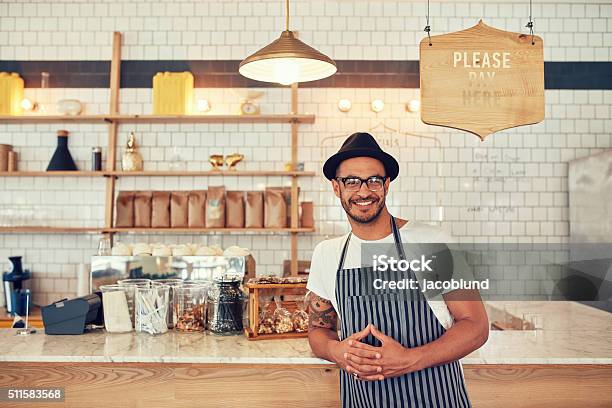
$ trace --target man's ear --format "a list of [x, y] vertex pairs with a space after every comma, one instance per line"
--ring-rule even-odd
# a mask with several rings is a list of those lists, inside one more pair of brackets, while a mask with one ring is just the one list
[[339, 184], [337, 180], [331, 180], [332, 185], [335, 195], [339, 198], [341, 197], [340, 193], [340, 189]]
[[385, 196], [386, 196], [389, 190], [390, 184], [390, 179], [388, 176], [385, 180], [384, 185]]

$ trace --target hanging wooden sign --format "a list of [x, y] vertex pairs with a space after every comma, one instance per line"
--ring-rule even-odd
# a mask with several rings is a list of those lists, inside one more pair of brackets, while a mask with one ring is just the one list
[[544, 78], [543, 43], [541, 37], [533, 36], [499, 30], [486, 25], [480, 20], [477, 25], [462, 31], [431, 37], [431, 45], [427, 37], [420, 42], [420, 70], [421, 120], [428, 124], [467, 130], [482, 139], [499, 130], [541, 122], [544, 118]]

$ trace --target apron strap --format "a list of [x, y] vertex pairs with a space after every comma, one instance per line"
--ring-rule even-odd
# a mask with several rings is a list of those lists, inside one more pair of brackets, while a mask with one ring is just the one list
[[[391, 216], [391, 225], [392, 231], [394, 238], [394, 242], [400, 259], [404, 260], [406, 259], [405, 254], [402, 243], [400, 233], [395, 221], [395, 217]], [[352, 236], [352, 232], [350, 232], [344, 244], [341, 254], [338, 266], [338, 270], [342, 270], [347, 251], [351, 236]]]
[[405, 260], [406, 258], [402, 243], [402, 241], [400, 233], [395, 221], [395, 219], [392, 215], [391, 220], [392, 232], [393, 232], [395, 244], [399, 256], [401, 260]]
[[349, 234], [345, 242], [342, 250], [338, 267], [338, 270], [342, 270], [343, 268], [345, 258], [348, 247], [349, 242], [352, 234], [352, 232], [349, 232]]

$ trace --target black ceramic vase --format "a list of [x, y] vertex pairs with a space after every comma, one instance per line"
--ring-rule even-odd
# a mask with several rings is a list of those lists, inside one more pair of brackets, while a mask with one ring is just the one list
[[68, 131], [64, 130], [59, 130], [57, 133], [57, 146], [55, 151], [51, 159], [47, 168], [47, 171], [74, 171], [78, 170], [76, 165], [74, 161], [68, 148]]

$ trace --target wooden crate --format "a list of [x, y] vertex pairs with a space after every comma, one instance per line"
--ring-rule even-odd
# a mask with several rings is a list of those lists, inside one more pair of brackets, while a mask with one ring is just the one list
[[[266, 296], [269, 292], [288, 298], [281, 301], [281, 306], [292, 312], [296, 310], [298, 306], [297, 297], [303, 297], [306, 293], [306, 283], [268, 284], [255, 284], [249, 283], [245, 285], [249, 293], [248, 309], [249, 327], [245, 327], [245, 335], [250, 340], [278, 339], [297, 338], [303, 338], [308, 336], [308, 332], [295, 332], [263, 334], [258, 333], [259, 326], [260, 308], [262, 296]], [[276, 304], [273, 302], [268, 306], [272, 312], [276, 307]]]

